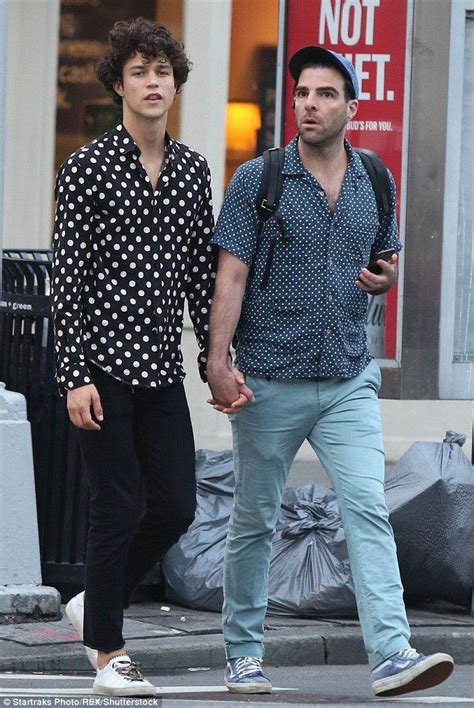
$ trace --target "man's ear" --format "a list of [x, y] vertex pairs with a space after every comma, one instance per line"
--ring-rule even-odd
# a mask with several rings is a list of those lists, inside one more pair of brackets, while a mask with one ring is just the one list
[[113, 83], [113, 88], [116, 93], [120, 96], [122, 97], [123, 95], [123, 87], [121, 81], [118, 80]]
[[353, 119], [357, 112], [359, 104], [359, 101], [356, 99], [351, 99], [348, 103], [348, 116], [347, 120], [349, 121]]

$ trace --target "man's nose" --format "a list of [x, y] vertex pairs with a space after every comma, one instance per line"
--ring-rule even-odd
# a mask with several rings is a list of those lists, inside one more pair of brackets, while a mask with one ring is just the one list
[[309, 92], [308, 93], [307, 97], [306, 95], [305, 106], [306, 110], [316, 110], [318, 106], [317, 98], [315, 93]]
[[157, 86], [159, 83], [158, 75], [154, 72], [149, 72], [147, 78], [147, 83], [148, 85]]

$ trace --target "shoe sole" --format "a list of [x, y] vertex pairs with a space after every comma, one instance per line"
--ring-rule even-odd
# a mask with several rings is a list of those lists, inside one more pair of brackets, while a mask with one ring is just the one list
[[[83, 639], [82, 627], [83, 623], [82, 616], [78, 616], [73, 597], [66, 605], [65, 610], [67, 617], [78, 633], [82, 642]], [[83, 645], [87, 655], [87, 657], [92, 667], [96, 670], [97, 668], [98, 651]]]
[[235, 684], [229, 683], [225, 680], [225, 684], [229, 692], [237, 694], [261, 694], [265, 693], [269, 694], [272, 693], [272, 686], [267, 686], [259, 684]]
[[154, 687], [150, 688], [147, 687], [140, 691], [136, 688], [113, 688], [93, 685], [93, 694], [106, 696], [127, 697], [152, 697], [156, 695], [156, 690]]
[[374, 682], [372, 687], [376, 696], [395, 696], [410, 692], [431, 688], [445, 681], [451, 674], [455, 664], [449, 655], [438, 653], [417, 664], [411, 668], [391, 677], [384, 678]]

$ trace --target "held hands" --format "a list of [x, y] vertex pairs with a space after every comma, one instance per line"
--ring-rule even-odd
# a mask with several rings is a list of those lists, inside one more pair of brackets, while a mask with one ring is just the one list
[[244, 375], [234, 367], [233, 368], [230, 358], [227, 365], [215, 365], [209, 360], [207, 368], [208, 384], [211, 390], [212, 398], [207, 401], [217, 411], [228, 414], [233, 414], [237, 413], [250, 402], [255, 400], [253, 393], [247, 385], [246, 387]]
[[79, 428], [87, 430], [96, 431], [101, 429], [97, 422], [103, 420], [103, 413], [99, 395], [97, 389], [94, 384], [90, 384], [67, 391], [67, 406], [69, 417], [73, 425]]
[[398, 274], [398, 257], [395, 253], [388, 262], [380, 259], [377, 262], [383, 272], [377, 275], [373, 273], [366, 268], [362, 268], [360, 273], [356, 282], [357, 287], [365, 292], [375, 294], [381, 294], [389, 290], [397, 280]]

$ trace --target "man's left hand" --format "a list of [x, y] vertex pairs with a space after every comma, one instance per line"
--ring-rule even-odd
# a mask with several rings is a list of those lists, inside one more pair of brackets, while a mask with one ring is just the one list
[[365, 292], [375, 295], [383, 294], [389, 290], [394, 285], [397, 280], [398, 274], [398, 257], [395, 253], [388, 262], [380, 259], [377, 262], [383, 272], [380, 274], [374, 274], [366, 268], [362, 269], [356, 282], [357, 287]]

